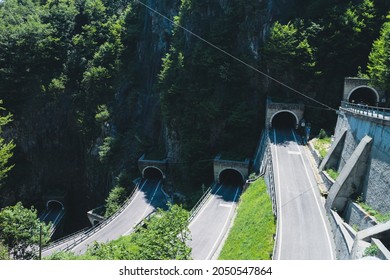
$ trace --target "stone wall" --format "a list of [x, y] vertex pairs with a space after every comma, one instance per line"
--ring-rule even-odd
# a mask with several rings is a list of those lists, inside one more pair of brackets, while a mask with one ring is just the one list
[[357, 203], [350, 201], [349, 202], [345, 211], [344, 218], [346, 222], [350, 225], [354, 227], [355, 226], [359, 231], [373, 226], [377, 224], [377, 222], [362, 209]]
[[349, 97], [352, 92], [358, 88], [363, 87], [369, 88], [373, 91], [377, 93], [379, 96], [379, 102], [383, 102], [385, 97], [384, 91], [376, 89], [370, 86], [370, 81], [369, 79], [365, 79], [354, 77], [346, 77], [344, 81], [344, 85], [343, 100], [348, 102], [349, 101]]
[[219, 178], [220, 174], [223, 170], [230, 169], [236, 170], [237, 171], [242, 175], [243, 179], [243, 181], [245, 181], [249, 174], [248, 175], [249, 171], [250, 160], [248, 158], [244, 161], [239, 161], [225, 160], [221, 159], [221, 155], [218, 155], [214, 160], [214, 180], [218, 182], [219, 182]]
[[289, 112], [293, 114], [297, 119], [297, 127], [299, 123], [303, 118], [304, 112], [304, 105], [302, 104], [277, 103], [275, 103], [271, 102], [273, 101], [268, 100], [267, 102], [266, 113], [266, 118], [265, 123], [266, 127], [271, 127], [272, 123], [272, 119], [277, 113], [284, 112]]
[[165, 158], [165, 160], [151, 160], [145, 159], [145, 155], [143, 155], [138, 161], [138, 168], [143, 178], [144, 174], [144, 170], [149, 167], [157, 168], [158, 169], [162, 172], [163, 178], [164, 179], [166, 179], [168, 168], [168, 162]]

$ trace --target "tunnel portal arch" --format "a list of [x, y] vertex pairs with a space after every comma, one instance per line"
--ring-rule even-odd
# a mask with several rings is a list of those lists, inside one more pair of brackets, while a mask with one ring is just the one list
[[273, 114], [271, 118], [270, 119], [270, 126], [276, 128], [274, 127], [293, 128], [297, 128], [299, 123], [299, 119], [297, 115], [293, 111], [289, 110], [282, 110]]
[[379, 94], [374, 88], [367, 86], [360, 86], [351, 90], [349, 94], [348, 95], [348, 102], [353, 103], [361, 104], [371, 106], [375, 106], [379, 103], [380, 99]]
[[66, 209], [65, 208], [62, 202], [61, 202], [57, 200], [49, 200], [48, 202], [47, 200], [46, 207], [47, 209], [62, 210]]
[[142, 172], [142, 176], [143, 178], [156, 179], [160, 180], [165, 179], [165, 175], [163, 171], [159, 168], [154, 166], [148, 166], [144, 168]]
[[245, 180], [243, 175], [239, 170], [232, 168], [228, 168], [221, 170], [218, 176], [218, 179], [219, 183], [223, 184], [232, 185], [238, 185], [242, 186], [243, 185]]

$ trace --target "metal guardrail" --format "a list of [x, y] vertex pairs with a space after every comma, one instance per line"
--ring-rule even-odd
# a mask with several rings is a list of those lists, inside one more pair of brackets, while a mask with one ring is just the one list
[[[260, 142], [263, 147], [258, 147], [258, 150], [263, 149], [262, 154], [260, 158], [262, 159], [260, 168], [259, 169], [259, 173], [254, 179], [249, 179], [245, 182], [250, 183], [256, 181], [259, 177], [264, 177], [267, 183], [268, 190], [272, 203], [272, 208], [275, 218], [278, 214], [275, 186], [275, 182], [272, 157], [271, 144], [269, 136], [269, 130], [266, 128], [263, 133], [264, 139]], [[278, 234], [278, 222], [276, 228], [276, 233], [274, 239], [275, 241], [273, 251], [273, 256], [275, 256], [277, 246]]]
[[73, 239], [77, 236], [85, 233], [85, 232], [90, 228], [86, 227], [82, 229], [69, 235], [63, 237], [58, 239], [46, 246], [42, 249], [43, 253], [45, 251], [51, 250], [50, 249], [65, 243]]
[[341, 104], [341, 108], [348, 111], [362, 115], [378, 119], [389, 120], [390, 120], [390, 108], [381, 107], [375, 106], [371, 106], [353, 103], [345, 102], [347, 101], [342, 101]]
[[134, 194], [139, 188], [139, 181], [129, 197], [115, 213], [97, 225], [86, 231], [85, 235], [68, 246], [64, 248], [64, 251], [68, 251], [70, 250], [87, 239], [102, 228], [108, 224], [115, 218], [125, 210], [128, 205], [132, 202]]
[[46, 251], [52, 248], [68, 242], [74, 239], [74, 242], [65, 247], [62, 251], [68, 251], [70, 250], [88, 238], [102, 228], [109, 223], [116, 217], [121, 213], [124, 211], [124, 210], [131, 202], [135, 193], [139, 188], [140, 181], [138, 181], [133, 191], [132, 192], [119, 209], [112, 215], [97, 225], [87, 229], [88, 230], [81, 230], [78, 232], [74, 234], [72, 234], [61, 239], [61, 242], [56, 242], [56, 246], [49, 246], [44, 248], [43, 251]]
[[212, 189], [215, 187], [216, 183], [215, 181], [204, 193], [202, 196], [191, 210], [190, 213], [189, 221], [192, 221], [194, 217], [198, 214], [199, 211], [203, 206], [210, 196], [211, 194]]

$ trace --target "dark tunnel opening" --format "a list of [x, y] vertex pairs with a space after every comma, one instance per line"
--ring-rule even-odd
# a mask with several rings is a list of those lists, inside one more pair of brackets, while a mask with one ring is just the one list
[[52, 210], [59, 211], [63, 209], [64, 208], [62, 203], [56, 200], [49, 200], [47, 204], [47, 208]]
[[147, 167], [144, 171], [143, 177], [146, 179], [161, 180], [163, 179], [163, 175], [162, 170], [161, 172], [158, 168], [152, 167]]
[[272, 120], [272, 127], [278, 129], [295, 129], [297, 125], [297, 121], [294, 115], [290, 112], [280, 112], [275, 115]]
[[375, 91], [371, 89], [366, 87], [362, 87], [355, 90], [350, 94], [349, 101], [351, 103], [366, 105], [371, 106], [376, 106], [378, 102], [377, 97]]
[[219, 182], [224, 185], [237, 186], [242, 186], [244, 183], [244, 179], [240, 172], [236, 171], [238, 170], [230, 169], [226, 169], [222, 171], [219, 176]]

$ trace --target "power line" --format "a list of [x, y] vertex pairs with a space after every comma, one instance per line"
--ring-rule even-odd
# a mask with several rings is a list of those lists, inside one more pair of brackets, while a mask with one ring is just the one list
[[174, 25], [180, 28], [207, 44], [228, 56], [233, 59], [246, 66], [258, 73], [277, 83], [286, 88], [322, 106], [327, 108], [329, 110], [337, 111], [337, 110], [324, 103], [321, 102], [297, 90], [275, 78], [256, 68], [226, 51], [212, 43], [200, 36], [176, 22], [161, 13], [139, 0], [133, 0], [140, 4], [149, 10], [162, 17], [170, 22]]

